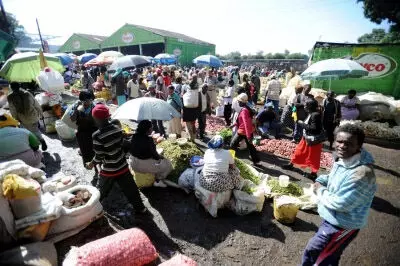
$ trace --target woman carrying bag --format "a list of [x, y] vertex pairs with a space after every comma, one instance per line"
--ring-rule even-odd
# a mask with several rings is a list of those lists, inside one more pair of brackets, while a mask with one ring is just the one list
[[304, 121], [300, 120], [296, 121], [304, 128], [303, 136], [300, 142], [297, 146], [291, 158], [291, 163], [282, 167], [289, 170], [293, 168], [293, 165], [299, 166], [301, 168], [311, 168], [311, 174], [307, 175], [310, 179], [316, 179], [318, 171], [320, 167], [320, 161], [322, 149], [322, 144], [325, 140], [325, 135], [322, 126], [322, 120], [320, 112], [318, 112], [318, 103], [315, 99], [311, 99], [306, 101], [305, 107], [305, 111], [309, 114]]

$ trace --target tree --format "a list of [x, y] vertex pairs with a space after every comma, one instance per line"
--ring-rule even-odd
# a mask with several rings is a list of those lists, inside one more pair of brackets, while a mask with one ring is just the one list
[[285, 59], [285, 54], [283, 53], [275, 53], [272, 58], [273, 59]]
[[285, 49], [284, 52], [285, 57], [287, 57], [290, 53], [291, 52], [287, 49]]
[[267, 59], [272, 59], [273, 58], [273, 54], [271, 53], [269, 53], [265, 55], [264, 58]]
[[368, 18], [373, 22], [379, 24], [386, 19], [391, 23], [391, 32], [400, 32], [400, 5], [398, 0], [390, 0], [392, 1], [384, 0], [357, 0], [357, 2], [362, 2], [364, 10], [364, 16]]
[[287, 57], [286, 55], [286, 59], [304, 59], [304, 60], [308, 61], [309, 58], [308, 55], [300, 53], [292, 53], [293, 54], [289, 54]]
[[232, 52], [226, 55], [226, 58], [229, 59], [237, 60], [241, 59], [241, 53], [239, 51], [235, 51], [233, 52]]
[[252, 57], [255, 59], [264, 59], [263, 51], [262, 50], [258, 50], [260, 51], [257, 51], [255, 56]]
[[383, 29], [373, 29], [371, 33], [367, 33], [359, 37], [358, 40], [359, 43], [399, 43], [400, 41], [400, 32], [391, 32], [385, 33], [387, 32]]
[[32, 42], [32, 39], [28, 36], [26, 34], [25, 28], [21, 25], [20, 25], [18, 21], [14, 15], [10, 13], [4, 13], [6, 14], [6, 18], [4, 18], [4, 15], [1, 11], [0, 16], [0, 29], [8, 33], [17, 40], [18, 43], [28, 43]]

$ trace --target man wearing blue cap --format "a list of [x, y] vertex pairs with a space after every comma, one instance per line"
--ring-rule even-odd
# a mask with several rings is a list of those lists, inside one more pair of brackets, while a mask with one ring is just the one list
[[272, 102], [268, 102], [270, 103], [265, 104], [264, 109], [261, 110], [257, 116], [256, 115], [257, 128], [262, 135], [264, 137], [268, 137], [268, 134], [270, 130], [275, 131], [274, 135], [276, 139], [279, 139], [281, 127], [280, 123], [278, 121], [278, 117], [274, 110], [274, 105]]

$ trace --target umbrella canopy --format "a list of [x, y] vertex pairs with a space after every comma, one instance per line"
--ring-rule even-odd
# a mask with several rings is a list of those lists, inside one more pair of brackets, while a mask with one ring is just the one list
[[131, 100], [130, 100], [123, 104], [117, 109], [112, 118], [115, 119], [132, 119], [137, 121], [146, 120], [159, 120], [168, 121], [175, 117], [180, 117], [180, 113], [175, 110], [172, 106], [163, 100], [157, 99], [155, 98], [143, 97]]
[[97, 55], [92, 53], [86, 53], [82, 54], [82, 55], [78, 57], [78, 61], [79, 60], [81, 64], [84, 64], [93, 59], [97, 57]]
[[151, 61], [150, 61], [146, 58], [142, 56], [134, 55], [128, 55], [116, 59], [111, 65], [108, 70], [109, 72], [113, 72], [120, 68], [124, 70], [127, 70], [136, 68], [140, 68], [151, 65]]
[[302, 79], [317, 80], [328, 80], [346, 78], [358, 78], [368, 76], [368, 71], [358, 63], [355, 61], [344, 59], [327, 59], [329, 60], [324, 60], [314, 63], [301, 74]]
[[164, 53], [160, 54], [159, 54], [154, 57], [154, 61], [158, 63], [169, 65], [170, 64], [175, 64], [177, 62], [177, 58], [173, 55]]
[[72, 63], [73, 63], [74, 59], [72, 57], [65, 53], [55, 53], [57, 54], [52, 54], [55, 56], [59, 58], [62, 64], [62, 65], [66, 66]]
[[193, 63], [199, 65], [207, 65], [213, 67], [220, 67], [223, 65], [221, 61], [218, 57], [211, 55], [201, 55], [193, 60]]
[[123, 57], [123, 54], [119, 52], [115, 51], [107, 51], [100, 54], [95, 58], [89, 61], [85, 64], [86, 67], [91, 66], [110, 65], [118, 58]]
[[19, 82], [30, 82], [36, 79], [42, 69], [41, 64], [49, 67], [61, 73], [65, 70], [59, 58], [49, 54], [44, 54], [44, 59], [40, 60], [39, 53], [31, 52], [24, 53], [19, 53], [12, 56], [3, 66], [0, 71], [0, 76], [10, 81]]

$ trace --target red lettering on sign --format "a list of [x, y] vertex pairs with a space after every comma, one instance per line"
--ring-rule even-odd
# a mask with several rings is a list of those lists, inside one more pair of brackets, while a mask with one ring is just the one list
[[373, 71], [381, 72], [382, 71], [385, 69], [385, 65], [381, 63], [382, 64], [377, 64], [377, 65], [370, 63], [372, 64], [368, 63], [363, 63], [365, 64], [361, 64], [366, 70], [370, 72]]
[[380, 72], [384, 70], [385, 69], [385, 65], [383, 64], [378, 64], [375, 68], [376, 71]]

